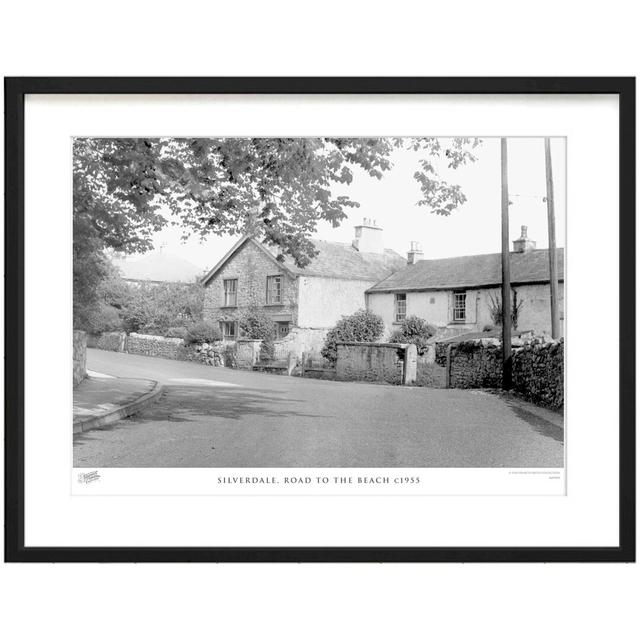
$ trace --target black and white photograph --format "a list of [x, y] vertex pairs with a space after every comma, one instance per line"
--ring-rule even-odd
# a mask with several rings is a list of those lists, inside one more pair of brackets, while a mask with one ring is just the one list
[[73, 142], [73, 464], [80, 483], [96, 481], [95, 468], [364, 468], [381, 470], [398, 469], [479, 468], [564, 470], [565, 458], [564, 384], [565, 356], [566, 138], [468, 135], [445, 137], [74, 137]]

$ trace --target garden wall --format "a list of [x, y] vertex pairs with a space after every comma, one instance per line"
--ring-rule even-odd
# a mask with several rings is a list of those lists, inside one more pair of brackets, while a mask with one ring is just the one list
[[73, 331], [73, 387], [77, 386], [86, 376], [86, 357], [87, 337], [85, 331]]
[[[513, 349], [512, 381], [514, 390], [523, 395], [527, 400], [546, 407], [560, 409], [564, 404], [564, 341], [544, 340], [537, 339]], [[502, 384], [502, 347], [498, 340], [475, 340], [447, 345], [450, 349], [448, 356], [444, 357], [445, 365], [448, 369], [448, 386], [454, 388], [500, 388]]]
[[534, 342], [516, 351], [514, 355], [513, 376], [512, 378], [514, 389], [520, 393], [527, 399], [537, 404], [557, 409], [563, 408], [564, 402], [564, 341], [562, 340], [540, 343]]
[[178, 355], [183, 348], [183, 340], [180, 338], [167, 338], [159, 336], [132, 333], [127, 336], [125, 349], [127, 353], [147, 356], [168, 358], [169, 359], [178, 359]]
[[411, 344], [349, 342], [351, 343], [337, 343], [336, 380], [354, 381], [383, 382], [393, 384], [412, 384], [416, 378], [417, 354], [416, 346]]
[[106, 332], [101, 334], [88, 336], [87, 346], [103, 350], [120, 352], [125, 350], [125, 344], [127, 336], [126, 332]]

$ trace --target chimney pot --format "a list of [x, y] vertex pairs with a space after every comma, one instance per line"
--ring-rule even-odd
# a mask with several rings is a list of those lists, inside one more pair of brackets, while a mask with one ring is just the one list
[[528, 238], [527, 233], [528, 229], [526, 225], [521, 225], [521, 235], [518, 239], [513, 241], [513, 252], [518, 253], [525, 253], [532, 250], [536, 248], [536, 242]]
[[420, 243], [416, 241], [411, 241], [410, 246], [410, 250], [407, 254], [407, 264], [411, 265], [423, 259], [424, 255]]

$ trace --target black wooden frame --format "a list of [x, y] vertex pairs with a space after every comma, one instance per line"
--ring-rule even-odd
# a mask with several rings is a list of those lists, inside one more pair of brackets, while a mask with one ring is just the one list
[[[635, 78], [623, 77], [386, 77], [312, 77], [228, 77], [212, 78], [178, 77], [30, 77], [5, 79], [5, 517], [5, 562], [408, 562], [635, 562], [635, 137]], [[619, 546], [613, 547], [169, 547], [24, 547], [24, 133], [24, 97], [28, 94], [203, 94], [615, 94], [619, 96], [620, 278], [620, 404]]]

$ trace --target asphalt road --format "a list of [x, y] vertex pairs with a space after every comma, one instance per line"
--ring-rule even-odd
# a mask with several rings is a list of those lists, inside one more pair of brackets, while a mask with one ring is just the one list
[[166, 387], [159, 401], [138, 414], [105, 429], [79, 434], [74, 438], [74, 462], [76, 467], [561, 467], [563, 463], [563, 430], [556, 423], [498, 396], [479, 391], [400, 387], [306, 379], [210, 367], [197, 364], [88, 349], [88, 369], [120, 377], [157, 379]]

